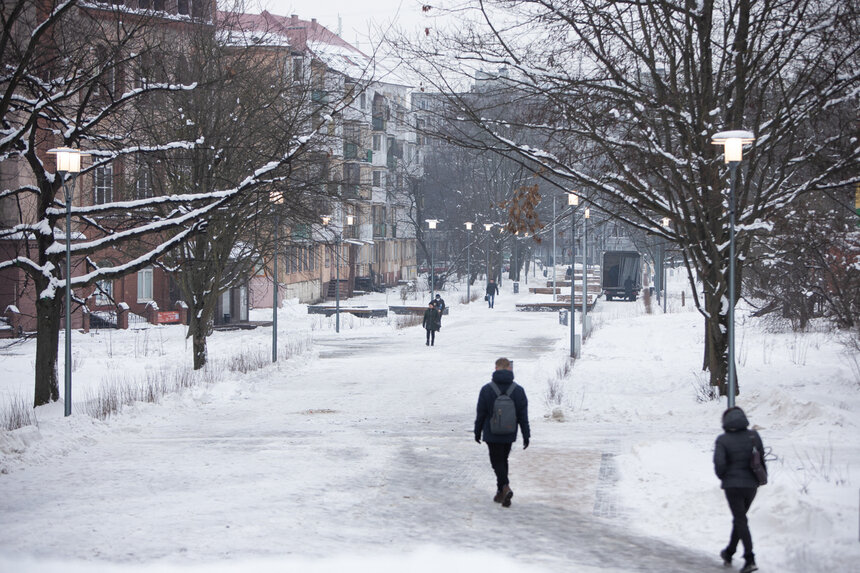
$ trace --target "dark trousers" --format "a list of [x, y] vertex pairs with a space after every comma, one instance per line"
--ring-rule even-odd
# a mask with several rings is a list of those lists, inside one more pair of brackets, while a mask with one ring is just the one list
[[729, 555], [733, 555], [737, 548], [738, 542], [742, 541], [744, 548], [744, 559], [747, 561], [754, 561], [753, 549], [751, 535], [748, 525], [747, 513], [757, 493], [757, 488], [754, 487], [750, 488], [725, 488], [725, 495], [733, 517], [733, 525], [729, 544], [726, 549]]
[[501, 490], [503, 486], [509, 484], [508, 475], [508, 458], [512, 447], [512, 443], [502, 443], [486, 442], [488, 447], [489, 452], [490, 462], [495, 473], [497, 481], [497, 490]]
[[488, 294], [488, 306], [489, 308], [493, 308], [494, 304], [494, 294]]
[[426, 329], [427, 335], [427, 342], [431, 345], [433, 345], [435, 341], [435, 330], [430, 329]]

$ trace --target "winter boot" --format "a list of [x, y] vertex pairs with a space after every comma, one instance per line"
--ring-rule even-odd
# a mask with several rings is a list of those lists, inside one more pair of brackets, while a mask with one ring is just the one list
[[502, 503], [503, 499], [502, 489], [498, 489], [493, 499], [494, 503]]
[[758, 568], [754, 560], [747, 560], [745, 564], [740, 571], [740, 573], [751, 573], [758, 570]]
[[720, 557], [721, 557], [723, 561], [723, 565], [726, 567], [730, 567], [732, 563], [732, 555], [728, 553], [728, 549], [723, 549], [720, 553]]
[[507, 484], [503, 486], [501, 493], [502, 497], [501, 503], [502, 507], [510, 507], [513, 494], [512, 490], [510, 488]]

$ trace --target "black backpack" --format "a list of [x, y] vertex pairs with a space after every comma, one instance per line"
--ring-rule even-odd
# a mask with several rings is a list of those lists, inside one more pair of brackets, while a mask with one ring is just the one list
[[754, 433], [750, 431], [750, 437], [753, 441], [753, 445], [750, 460], [750, 468], [755, 476], [760, 486], [768, 484], [768, 474], [762, 462], [762, 452], [759, 451], [755, 444]]
[[490, 432], [497, 435], [508, 435], [516, 433], [517, 423], [516, 405], [510, 396], [514, 391], [516, 384], [512, 382], [506, 392], [502, 393], [499, 387], [494, 381], [489, 384], [496, 394], [496, 398], [493, 407], [493, 412], [490, 422]]

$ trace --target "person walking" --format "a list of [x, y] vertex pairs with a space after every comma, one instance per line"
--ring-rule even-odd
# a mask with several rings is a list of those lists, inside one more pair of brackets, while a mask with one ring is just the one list
[[488, 307], [493, 309], [494, 305], [494, 299], [495, 295], [499, 292], [498, 286], [495, 282], [494, 279], [490, 278], [486, 287], [486, 297], [485, 297], [488, 302]]
[[445, 311], [446, 305], [444, 300], [439, 293], [436, 293], [433, 303], [437, 309], [440, 313], [440, 315]]
[[[530, 441], [530, 428], [528, 418], [528, 402], [525, 390], [514, 382], [513, 363], [506, 358], [498, 358], [495, 363], [495, 370], [492, 375], [492, 381], [482, 387], [479, 394], [474, 431], [475, 441], [480, 444], [482, 439], [488, 446], [490, 462], [496, 476], [497, 487], [493, 501], [510, 508], [513, 492], [510, 487], [508, 472], [509, 468], [508, 460], [512, 445], [517, 440], [517, 426], [522, 431], [523, 449], [528, 448]], [[498, 410], [505, 409], [496, 400], [506, 395], [512, 401], [515, 412], [515, 421], [512, 425], [512, 431], [505, 433], [493, 433], [493, 419]]]
[[764, 468], [764, 450], [761, 438], [756, 430], [748, 430], [749, 423], [745, 414], [741, 408], [733, 407], [726, 410], [722, 417], [722, 425], [725, 432], [717, 438], [713, 457], [715, 473], [719, 479], [733, 517], [733, 525], [728, 546], [719, 553], [725, 566], [730, 566], [739, 541], [743, 542], [745, 563], [740, 573], [749, 573], [758, 570], [755, 560], [751, 535], [747, 518], [747, 513], [756, 495], [759, 482], [750, 465], [754, 446], [758, 451]]
[[434, 346], [435, 340], [435, 333], [441, 328], [440, 313], [432, 300], [424, 312], [422, 325], [426, 330], [426, 345]]

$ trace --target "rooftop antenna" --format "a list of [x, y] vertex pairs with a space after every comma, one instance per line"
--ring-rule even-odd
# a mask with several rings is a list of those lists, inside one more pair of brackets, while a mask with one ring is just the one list
[[342, 19], [340, 14], [338, 14], [338, 20], [337, 35], [342, 38]]

